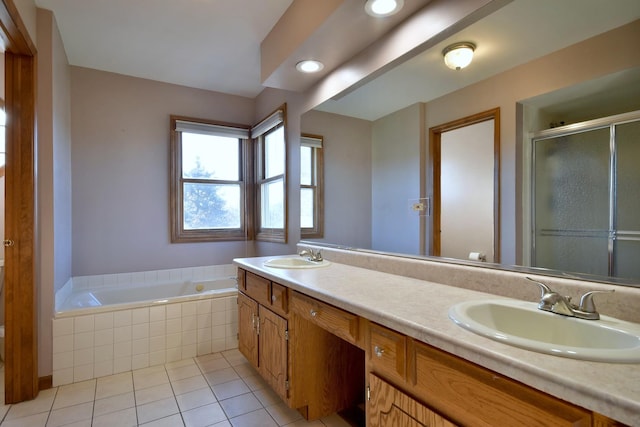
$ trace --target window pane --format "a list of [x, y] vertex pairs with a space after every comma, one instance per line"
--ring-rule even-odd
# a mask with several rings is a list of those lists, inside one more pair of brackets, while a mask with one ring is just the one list
[[314, 190], [309, 188], [302, 188], [301, 191], [301, 228], [314, 228]]
[[183, 213], [184, 217], [183, 226], [185, 230], [204, 229], [231, 229], [240, 228], [240, 186], [236, 184], [232, 185], [204, 184], [185, 183], [183, 187], [183, 196], [184, 200], [183, 209]]
[[284, 174], [285, 166], [285, 154], [284, 131], [284, 127], [280, 126], [279, 128], [265, 135], [265, 140], [264, 144], [265, 150], [265, 179]]
[[184, 178], [209, 179], [214, 179], [236, 181], [240, 180], [239, 165], [239, 153], [240, 141], [235, 138], [217, 136], [182, 132], [182, 166]]
[[261, 228], [284, 228], [284, 203], [283, 205], [284, 190], [283, 179], [278, 180], [261, 185]]
[[312, 185], [312, 148], [307, 146], [301, 146], [301, 185]]

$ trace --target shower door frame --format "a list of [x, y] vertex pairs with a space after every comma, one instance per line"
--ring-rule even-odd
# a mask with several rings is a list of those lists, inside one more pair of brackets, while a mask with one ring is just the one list
[[616, 207], [617, 203], [617, 165], [616, 126], [633, 122], [640, 121], [640, 110], [630, 112], [545, 130], [533, 133], [530, 139], [530, 156], [531, 160], [530, 167], [530, 237], [531, 241], [530, 260], [532, 267], [536, 262], [536, 217], [535, 213], [536, 203], [535, 197], [536, 191], [536, 182], [535, 178], [536, 164], [535, 148], [536, 142], [564, 136], [574, 135], [598, 129], [609, 129], [609, 167], [608, 228], [607, 246], [608, 254], [608, 277], [615, 278], [615, 240], [640, 240], [640, 237], [619, 236], [616, 223], [617, 211]]

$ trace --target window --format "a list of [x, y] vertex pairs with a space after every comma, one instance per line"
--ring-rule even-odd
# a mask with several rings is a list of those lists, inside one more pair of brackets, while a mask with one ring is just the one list
[[300, 187], [301, 215], [301, 237], [306, 238], [319, 238], [323, 237], [323, 224], [324, 220], [323, 197], [323, 136], [304, 134], [301, 137], [300, 151], [301, 167]]
[[252, 137], [255, 141], [256, 181], [256, 240], [287, 242], [286, 165], [285, 107], [283, 107], [252, 128]]
[[171, 116], [171, 175], [171, 216], [172, 242], [184, 242], [226, 240], [240, 240], [246, 238], [245, 201], [246, 196], [245, 161], [244, 151], [249, 137], [249, 129], [239, 126], [221, 125], [199, 120]]

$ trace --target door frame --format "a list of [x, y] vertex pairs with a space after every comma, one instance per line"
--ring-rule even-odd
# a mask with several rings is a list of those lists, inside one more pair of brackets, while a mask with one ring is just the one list
[[36, 190], [36, 155], [36, 48], [13, 0], [1, 0], [0, 5], [0, 35], [5, 47], [5, 109], [8, 118], [6, 126], [5, 211], [5, 245], [10, 242], [5, 251], [5, 404], [15, 403], [35, 398], [38, 393], [37, 315], [38, 299], [35, 286], [36, 228], [35, 202]]
[[440, 256], [441, 252], [441, 136], [445, 132], [457, 129], [490, 120], [494, 120], [494, 170], [493, 207], [494, 217], [493, 226], [494, 230], [493, 241], [494, 263], [500, 263], [500, 107], [489, 110], [429, 128], [429, 155], [428, 170], [431, 176], [428, 191], [432, 195], [431, 206], [431, 245], [429, 253], [434, 256]]

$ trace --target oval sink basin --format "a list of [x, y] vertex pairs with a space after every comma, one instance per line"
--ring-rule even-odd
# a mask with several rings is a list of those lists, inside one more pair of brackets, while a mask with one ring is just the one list
[[475, 333], [510, 345], [553, 355], [583, 360], [622, 363], [640, 363], [640, 325], [604, 316], [599, 320], [586, 320], [564, 316], [537, 309], [537, 303], [512, 300], [477, 300], [457, 304], [450, 308], [449, 317], [458, 325]]
[[288, 257], [286, 258], [276, 258], [266, 261], [263, 265], [267, 267], [289, 269], [310, 269], [314, 268], [325, 267], [331, 264], [329, 261], [325, 260], [319, 262], [313, 261], [300, 257]]

